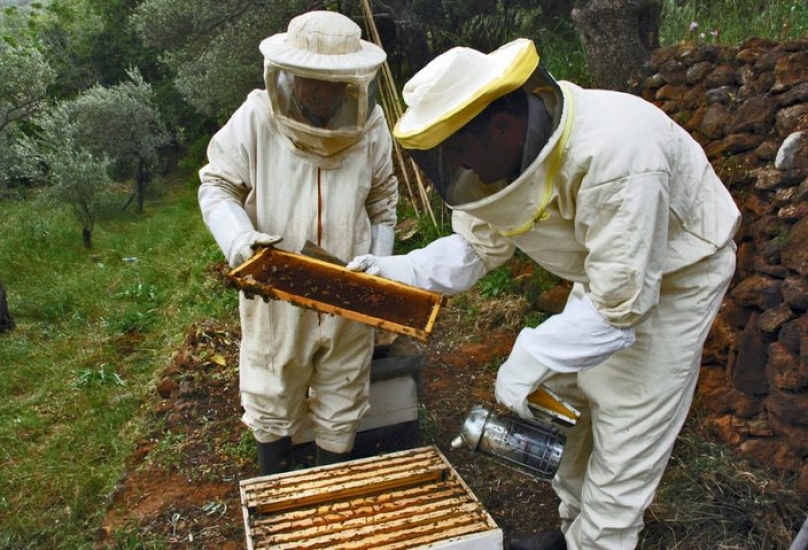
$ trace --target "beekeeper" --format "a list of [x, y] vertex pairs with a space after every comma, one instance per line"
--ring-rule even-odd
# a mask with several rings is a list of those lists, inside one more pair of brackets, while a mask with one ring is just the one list
[[452, 211], [453, 233], [407, 255], [384, 257], [363, 255], [352, 260], [349, 267], [451, 295], [465, 290], [520, 250], [554, 275], [575, 283], [565, 310], [538, 326], [522, 328], [506, 361], [500, 366], [495, 387], [496, 400], [524, 417], [531, 417], [526, 398], [544, 382], [583, 413], [571, 432], [553, 486], [560, 499], [560, 530], [510, 537], [510, 549], [634, 549], [643, 525], [643, 512], [651, 502], [689, 408], [699, 372], [701, 349], [734, 271], [735, 259], [733, 236], [739, 224], [739, 211], [698, 144], [654, 105], [629, 94], [581, 88], [569, 82], [557, 82], [542, 68], [533, 42], [520, 38], [487, 55], [468, 48], [455, 48], [435, 58], [405, 85], [403, 93], [408, 109], [394, 128], [394, 136], [408, 149]]
[[[291, 19], [287, 31], [261, 41], [266, 90], [254, 90], [210, 142], [207, 152], [209, 163], [200, 170], [199, 202], [204, 220], [232, 268], [249, 259], [258, 246], [271, 246], [299, 253], [308, 239], [346, 261], [358, 254], [386, 255], [392, 253], [398, 188], [391, 157], [392, 139], [381, 107], [376, 104], [377, 70], [387, 57], [382, 49], [361, 39], [361, 29], [349, 19], [335, 12], [315, 11]], [[369, 372], [373, 346], [373, 328], [340, 317], [324, 315], [282, 302], [248, 298], [240, 294], [241, 343], [239, 368], [243, 420], [258, 442], [259, 474], [264, 475], [289, 469], [291, 439], [308, 415], [315, 435], [319, 465], [347, 459], [353, 446], [358, 423], [369, 406]]]

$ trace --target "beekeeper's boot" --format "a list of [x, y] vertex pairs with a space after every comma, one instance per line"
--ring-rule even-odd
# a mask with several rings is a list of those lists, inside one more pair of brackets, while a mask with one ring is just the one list
[[520, 534], [516, 534], [510, 538], [509, 550], [566, 550], [567, 547], [564, 535], [560, 530], [554, 530], [552, 531], [546, 531], [535, 534], [524, 535]]
[[287, 471], [291, 469], [291, 437], [286, 437], [269, 443], [264, 443], [258, 442], [257, 446], [258, 450], [258, 461], [259, 475], [263, 476]]
[[341, 453], [336, 453], [323, 449], [318, 446], [317, 449], [317, 455], [316, 459], [318, 467], [319, 466], [340, 463], [349, 460], [351, 452]]

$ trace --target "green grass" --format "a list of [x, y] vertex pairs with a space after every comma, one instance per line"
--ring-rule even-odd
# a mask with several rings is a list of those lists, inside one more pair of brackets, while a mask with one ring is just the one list
[[[660, 31], [660, 41], [663, 46], [681, 43], [706, 43], [739, 44], [751, 37], [766, 37], [777, 40], [781, 40], [805, 37], [808, 33], [808, 4], [803, 0], [777, 0], [773, 1], [749, 0], [725, 0], [717, 1], [709, 0], [693, 1], [663, 0], [662, 24]], [[698, 25], [691, 31], [691, 23]]]
[[144, 214], [119, 210], [126, 197], [121, 196], [106, 211], [94, 230], [92, 251], [82, 247], [81, 227], [62, 209], [42, 212], [31, 202], [0, 202], [0, 279], [6, 287], [10, 310], [17, 325], [15, 330], [0, 337], [0, 498], [0, 548], [89, 548], [107, 498], [121, 474], [138, 432], [138, 415], [158, 371], [169, 364], [172, 351], [178, 348], [188, 326], [196, 320], [233, 315], [237, 298], [203, 271], [220, 255], [200, 218], [193, 188], [175, 183], [169, 192], [148, 202]]

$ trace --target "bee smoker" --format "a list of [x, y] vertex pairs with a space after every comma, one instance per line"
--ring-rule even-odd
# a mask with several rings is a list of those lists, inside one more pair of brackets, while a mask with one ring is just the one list
[[537, 416], [549, 420], [550, 424], [537, 420], [529, 421], [508, 417], [501, 417], [490, 412], [479, 404], [472, 408], [462, 426], [460, 434], [452, 441], [452, 447], [456, 449], [466, 447], [473, 452], [477, 451], [493, 457], [503, 463], [540, 478], [552, 478], [558, 469], [566, 442], [566, 435], [555, 424], [567, 427], [574, 425], [580, 414], [548, 389], [542, 387], [528, 398], [530, 409]]

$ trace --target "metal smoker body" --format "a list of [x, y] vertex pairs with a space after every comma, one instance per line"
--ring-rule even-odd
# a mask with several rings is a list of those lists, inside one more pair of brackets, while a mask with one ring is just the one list
[[[575, 424], [580, 413], [548, 389], [541, 386], [529, 399], [529, 404], [537, 418], [532, 421], [495, 415], [479, 404], [472, 408], [462, 426], [460, 434], [452, 441], [452, 448], [467, 447], [474, 452], [478, 451], [495, 458], [539, 478], [552, 478], [558, 469], [566, 442], [566, 434], [555, 425], [569, 427]], [[547, 423], [540, 421], [539, 418], [546, 419]]]

